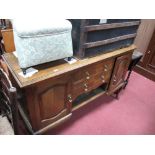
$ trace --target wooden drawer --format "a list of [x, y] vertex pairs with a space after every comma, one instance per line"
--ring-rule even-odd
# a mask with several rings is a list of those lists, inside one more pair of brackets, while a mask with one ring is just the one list
[[106, 74], [110, 71], [111, 71], [112, 68], [114, 63], [114, 59], [110, 59], [110, 60], [103, 61], [95, 64], [89, 65], [89, 66], [82, 69], [80, 69], [74, 73], [73, 77], [72, 78], [74, 83], [79, 83], [77, 82], [92, 80], [92, 77], [96, 74], [100, 73], [104, 73]]
[[94, 89], [95, 89], [104, 83], [109, 83], [109, 81], [111, 76], [112, 68], [113, 70], [114, 59], [109, 59], [111, 60], [108, 60], [91, 65], [83, 69], [77, 71], [73, 76], [73, 83], [72, 81], [73, 87], [72, 85], [73, 93], [73, 99], [74, 99], [78, 96], [83, 93], [86, 93]]

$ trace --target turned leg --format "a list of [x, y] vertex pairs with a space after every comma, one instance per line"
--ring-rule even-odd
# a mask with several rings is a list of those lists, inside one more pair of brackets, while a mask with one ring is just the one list
[[128, 75], [125, 81], [125, 85], [123, 89], [125, 89], [129, 81], [129, 80], [132, 70], [129, 70]]

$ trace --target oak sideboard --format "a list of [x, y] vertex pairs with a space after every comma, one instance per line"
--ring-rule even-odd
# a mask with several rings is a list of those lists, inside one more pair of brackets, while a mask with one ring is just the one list
[[75, 111], [94, 100], [98, 97], [102, 95], [111, 95], [124, 86], [124, 82], [126, 74], [131, 58], [132, 54], [136, 47], [132, 44], [131, 46], [110, 52], [98, 55], [98, 56], [78, 60], [74, 63], [70, 64], [63, 60], [60, 60], [33, 67], [39, 71], [32, 76], [27, 78], [25, 78], [19, 75], [21, 70], [18, 64], [18, 60], [13, 53], [6, 53], [2, 56], [7, 65], [9, 69], [9, 76], [13, 86], [17, 89], [18, 99], [18, 111], [17, 124], [18, 132], [15, 134], [43, 134], [70, 118]]

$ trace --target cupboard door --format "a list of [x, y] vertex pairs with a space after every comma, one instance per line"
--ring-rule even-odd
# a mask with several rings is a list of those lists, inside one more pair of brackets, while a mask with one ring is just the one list
[[144, 59], [144, 63], [146, 64], [146, 68], [150, 71], [154, 73], [155, 73], [155, 32], [154, 32], [151, 39], [150, 43], [145, 56]]
[[126, 54], [128, 55], [124, 55], [117, 58], [115, 63], [113, 72], [109, 87], [109, 93], [116, 91], [124, 82], [126, 73], [128, 69], [129, 64], [131, 60], [131, 55], [133, 54]]
[[150, 55], [147, 63], [147, 69], [148, 69], [153, 72], [155, 73], [155, 48], [152, 50], [148, 51]]
[[[31, 119], [34, 129], [37, 130], [43, 128], [68, 115], [71, 113], [71, 104], [72, 100], [70, 92], [70, 90], [71, 92], [69, 79], [68, 79], [62, 78], [64, 79], [59, 79], [50, 81], [42, 82], [35, 87], [34, 90], [31, 91], [31, 103], [29, 103], [29, 104], [29, 108], [31, 115]], [[30, 104], [34, 104], [32, 105], [30, 105]]]

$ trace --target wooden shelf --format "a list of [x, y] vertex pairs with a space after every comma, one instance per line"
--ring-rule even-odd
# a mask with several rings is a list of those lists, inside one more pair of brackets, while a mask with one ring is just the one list
[[132, 34], [130, 34], [117, 37], [109, 39], [99, 41], [87, 43], [86, 43], [82, 46], [85, 48], [90, 48], [94, 47], [108, 44], [113, 43], [115, 42], [124, 40], [129, 39], [136, 37], [136, 33]]
[[76, 99], [74, 103], [73, 101], [73, 106], [72, 111], [74, 111], [86, 105], [97, 98], [101, 96], [106, 92], [104, 88], [100, 87], [98, 87], [98, 88], [92, 91], [87, 94], [83, 94]]
[[97, 25], [85, 26], [84, 29], [85, 32], [93, 31], [100, 30], [110, 29], [117, 28], [126, 27], [139, 25], [141, 23], [139, 21], [135, 21], [133, 22], [129, 22], [117, 23], [105, 24]]

